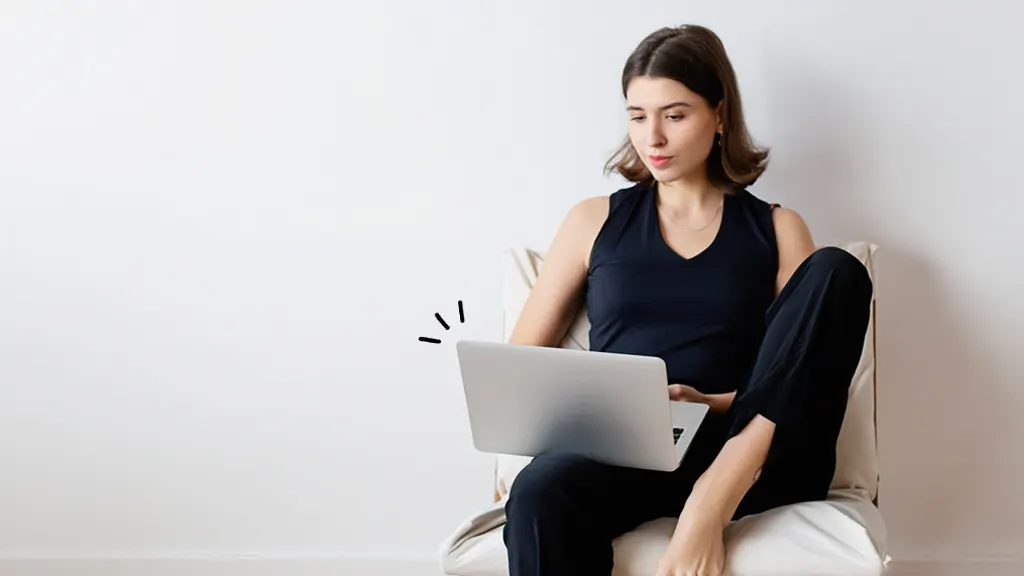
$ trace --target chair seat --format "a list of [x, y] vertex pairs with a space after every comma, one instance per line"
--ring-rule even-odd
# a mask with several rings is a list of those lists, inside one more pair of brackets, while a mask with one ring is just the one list
[[[875, 424], [875, 312], [874, 305], [860, 363], [851, 384], [849, 403], [836, 449], [837, 465], [828, 500], [781, 507], [731, 523], [725, 534], [727, 576], [783, 576], [882, 575], [888, 565], [886, 528], [879, 510], [872, 502], [878, 491], [879, 472]], [[503, 498], [477, 514], [470, 515], [441, 545], [441, 564], [446, 574], [453, 576], [508, 576], [507, 555], [503, 540], [504, 502], [517, 474], [530, 459], [503, 455], [496, 457], [495, 491]], [[644, 524], [614, 541], [615, 566], [613, 576], [650, 576], [670, 540], [676, 519], [664, 518]], [[505, 261], [503, 340], [507, 341], [543, 265], [545, 254], [523, 247], [510, 248]], [[589, 350], [589, 321], [585, 308], [579, 311], [559, 347]], [[859, 259], [874, 279], [873, 256], [877, 247], [867, 242], [853, 242], [841, 246]]]
[[[827, 500], [789, 505], [741, 519], [730, 524], [725, 534], [726, 556], [726, 576], [818, 576], [879, 575], [884, 573], [887, 562], [883, 547], [886, 540], [885, 525], [878, 509], [864, 495], [854, 491], [832, 491]], [[505, 520], [503, 500], [469, 518], [443, 543], [440, 560], [445, 573], [452, 576], [508, 576], [507, 555], [502, 535]], [[650, 576], [671, 538], [675, 525], [675, 518], [662, 518], [643, 525], [613, 541], [615, 564], [613, 576]]]

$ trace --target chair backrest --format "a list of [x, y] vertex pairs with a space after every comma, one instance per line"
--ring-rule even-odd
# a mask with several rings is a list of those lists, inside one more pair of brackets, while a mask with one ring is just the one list
[[[879, 470], [877, 443], [875, 335], [875, 299], [873, 295], [870, 320], [861, 359], [851, 383], [847, 411], [837, 445], [837, 465], [831, 488], [873, 502], [877, 501]], [[503, 340], [507, 341], [543, 265], [545, 253], [522, 247], [507, 249], [504, 276]], [[578, 314], [559, 347], [589, 350], [589, 323], [585, 307]], [[496, 489], [500, 497], [507, 489], [515, 476], [529, 460], [518, 457], [503, 457], [496, 462]], [[878, 246], [865, 242], [855, 242], [839, 246], [857, 257], [866, 267], [874, 280], [873, 258]]]

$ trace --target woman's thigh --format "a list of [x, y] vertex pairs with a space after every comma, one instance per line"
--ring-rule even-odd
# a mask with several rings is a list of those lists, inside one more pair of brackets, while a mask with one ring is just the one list
[[554, 454], [545, 454], [534, 458], [518, 475], [512, 485], [506, 511], [510, 521], [525, 520], [532, 523], [546, 518], [553, 521], [553, 525], [580, 527], [600, 538], [614, 538], [652, 519], [679, 514], [693, 486], [681, 469], [674, 472], [661, 472], [606, 465], [581, 456]]

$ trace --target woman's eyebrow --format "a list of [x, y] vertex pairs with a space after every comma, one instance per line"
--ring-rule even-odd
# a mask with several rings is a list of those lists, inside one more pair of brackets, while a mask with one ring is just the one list
[[[675, 107], [692, 107], [688, 103], [680, 101], [678, 102], [674, 102], [660, 107], [659, 110], [664, 110]], [[637, 106], [627, 106], [626, 111], [642, 111], [643, 109]]]

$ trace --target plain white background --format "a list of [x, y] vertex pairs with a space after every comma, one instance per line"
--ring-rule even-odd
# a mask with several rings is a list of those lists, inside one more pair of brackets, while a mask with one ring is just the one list
[[[156, 557], [398, 558], [435, 560], [440, 540], [491, 496], [491, 459], [471, 447], [452, 344], [459, 338], [499, 339], [502, 249], [515, 243], [545, 249], [567, 208], [583, 197], [609, 193], [621, 185], [600, 170], [626, 130], [618, 76], [631, 48], [656, 27], [695, 21], [720, 33], [737, 70], [752, 132], [774, 151], [770, 171], [751, 191], [801, 211], [821, 244], [863, 239], [879, 244], [879, 411], [883, 504], [894, 557], [933, 559], [1015, 557], [1024, 541], [1021, 355], [1024, 332], [1021, 162], [1024, 42], [1018, 34], [1024, 10], [1009, 2], [654, 2], [588, 1], [489, 3], [466, 0], [347, 3], [222, 1], [212, 2], [6, 2], [0, 10], [0, 397], [0, 554], [7, 558]], [[447, 333], [432, 317], [437, 311], [453, 326]], [[441, 346], [417, 342], [420, 335], [442, 338]], [[458, 323], [457, 300], [465, 302], [466, 323]]]

